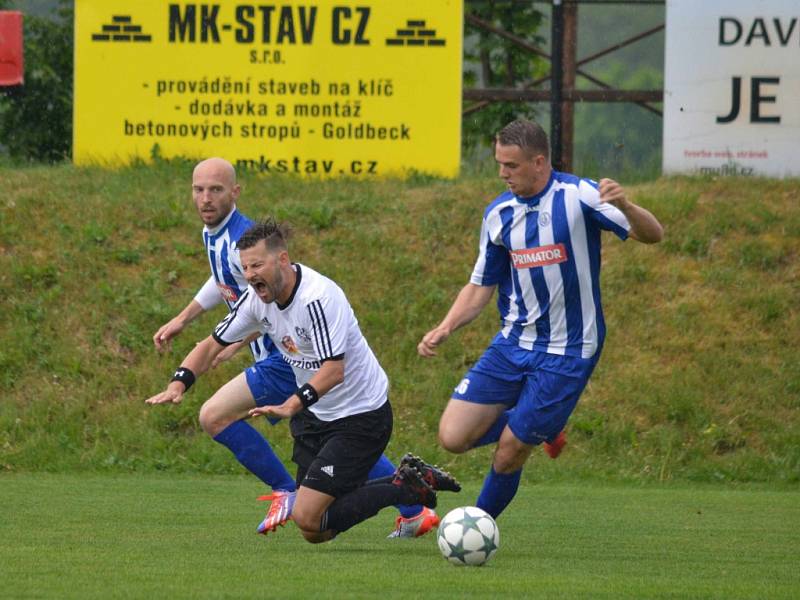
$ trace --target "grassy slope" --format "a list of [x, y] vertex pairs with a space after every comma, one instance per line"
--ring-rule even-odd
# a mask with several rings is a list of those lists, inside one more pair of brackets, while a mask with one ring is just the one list
[[[655, 248], [605, 237], [603, 291], [609, 332], [602, 360], [572, 420], [569, 449], [557, 463], [541, 461], [525, 475], [533, 479], [595, 475], [600, 477], [793, 482], [800, 480], [800, 407], [798, 255], [800, 248], [800, 194], [797, 181], [698, 180], [677, 178], [631, 187], [633, 197], [660, 217], [668, 239]], [[199, 405], [210, 392], [248, 363], [244, 356], [200, 381], [183, 406], [146, 408], [141, 400], [159, 390], [192, 343], [209, 332], [222, 313], [209, 315], [180, 337], [172, 354], [163, 359], [152, 350], [150, 338], [155, 329], [182, 308], [208, 273], [196, 219], [188, 198], [189, 164], [173, 163], [111, 172], [60, 167], [0, 171], [5, 193], [0, 209], [0, 287], [4, 308], [0, 317], [0, 469], [19, 471], [85, 469], [239, 472], [225, 451], [206, 439], [195, 422]], [[496, 331], [496, 313], [491, 309], [450, 341], [436, 361], [423, 361], [415, 355], [416, 342], [443, 314], [471, 271], [481, 210], [500, 188], [496, 179], [467, 177], [453, 182], [420, 179], [408, 182], [307, 181], [245, 177], [241, 208], [252, 217], [272, 212], [296, 225], [292, 256], [330, 275], [346, 289], [367, 336], [392, 380], [396, 422], [392, 455], [412, 448], [469, 476], [482, 473], [490, 450], [478, 451], [482, 458], [449, 456], [435, 446], [436, 421], [450, 391]], [[268, 432], [281, 454], [288, 456], [290, 440], [284, 424]]]

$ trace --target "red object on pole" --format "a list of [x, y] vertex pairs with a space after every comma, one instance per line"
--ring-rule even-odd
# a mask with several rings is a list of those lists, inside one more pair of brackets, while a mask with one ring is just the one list
[[0, 87], [8, 87], [22, 85], [24, 81], [23, 35], [23, 14], [18, 11], [0, 11]]

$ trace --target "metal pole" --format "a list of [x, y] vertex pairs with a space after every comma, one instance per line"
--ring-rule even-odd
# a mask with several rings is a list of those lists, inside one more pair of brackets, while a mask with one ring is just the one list
[[555, 170], [562, 170], [562, 117], [561, 113], [563, 81], [563, 75], [564, 13], [562, 0], [552, 0], [551, 25], [551, 131], [550, 137], [551, 153], [551, 161]]
[[578, 4], [571, 2], [567, 2], [564, 7], [564, 22], [563, 69], [563, 86], [566, 98], [562, 97], [563, 102], [561, 107], [562, 121], [562, 143], [561, 170], [569, 172], [573, 172], [574, 134], [574, 115], [575, 105], [572, 99], [571, 95], [575, 88], [576, 81], [577, 31], [577, 16]]

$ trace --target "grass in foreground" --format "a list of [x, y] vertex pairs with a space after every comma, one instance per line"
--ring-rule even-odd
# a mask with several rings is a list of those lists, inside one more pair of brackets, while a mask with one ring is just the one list
[[[417, 540], [386, 540], [395, 515], [391, 508], [328, 544], [313, 546], [303, 542], [292, 524], [266, 539], [253, 533], [263, 509], [255, 499], [260, 490], [252, 478], [217, 476], [166, 476], [28, 475], [0, 476], [0, 577], [5, 598], [222, 598], [282, 597], [415, 598], [516, 597], [539, 598], [794, 598], [800, 586], [800, 574], [796, 567], [797, 541], [800, 534], [800, 492], [766, 490], [762, 488], [592, 486], [588, 485], [526, 485], [500, 520], [501, 543], [498, 555], [484, 568], [457, 568], [441, 559], [433, 535]], [[475, 502], [476, 484], [458, 495], [442, 494], [440, 512]]]

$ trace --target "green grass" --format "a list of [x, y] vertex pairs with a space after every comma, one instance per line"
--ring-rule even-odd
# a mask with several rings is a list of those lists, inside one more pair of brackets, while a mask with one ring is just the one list
[[[665, 241], [653, 247], [604, 237], [602, 290], [608, 333], [602, 359], [569, 424], [570, 448], [557, 467], [543, 466], [532, 474], [537, 481], [593, 478], [602, 480], [800, 483], [800, 188], [797, 181], [707, 180], [680, 177], [630, 186], [631, 197], [657, 214], [666, 229]], [[201, 379], [181, 406], [145, 407], [143, 400], [161, 389], [183, 356], [224, 314], [222, 308], [193, 325], [178, 339], [171, 354], [161, 357], [152, 349], [151, 335], [186, 304], [209, 273], [189, 190], [191, 163], [160, 161], [113, 171], [68, 166], [0, 168], [5, 194], [0, 205], [0, 438], [0, 472], [62, 471], [240, 473], [237, 463], [198, 429], [197, 409], [215, 389], [248, 364], [246, 355]], [[487, 461], [448, 455], [436, 445], [437, 420], [451, 391], [497, 330], [494, 306], [447, 342], [437, 360], [423, 361], [415, 353], [418, 339], [442, 317], [473, 268], [481, 211], [502, 186], [493, 173], [469, 173], [454, 181], [418, 177], [410, 181], [306, 180], [243, 174], [240, 207], [254, 218], [272, 212], [296, 227], [291, 256], [334, 278], [347, 291], [362, 328], [390, 378], [396, 426], [389, 454], [396, 457], [409, 449], [478, 479]], [[291, 442], [284, 426], [267, 430], [271, 441], [285, 457]]]
[[[800, 522], [800, 493], [796, 490], [772, 490], [757, 486], [738, 487], [661, 485], [524, 484], [514, 502], [499, 521], [501, 537], [499, 553], [483, 568], [457, 568], [443, 561], [432, 536], [416, 540], [385, 540], [395, 513], [389, 508], [328, 544], [314, 546], [303, 542], [293, 524], [266, 538], [253, 534], [263, 509], [255, 499], [260, 490], [252, 478], [225, 476], [133, 476], [10, 474], [0, 476], [0, 571], [4, 598], [241, 598], [264, 597], [313, 598], [677, 598], [795, 598], [800, 585], [796, 561]], [[457, 495], [441, 494], [439, 512], [475, 501], [475, 485]]]

